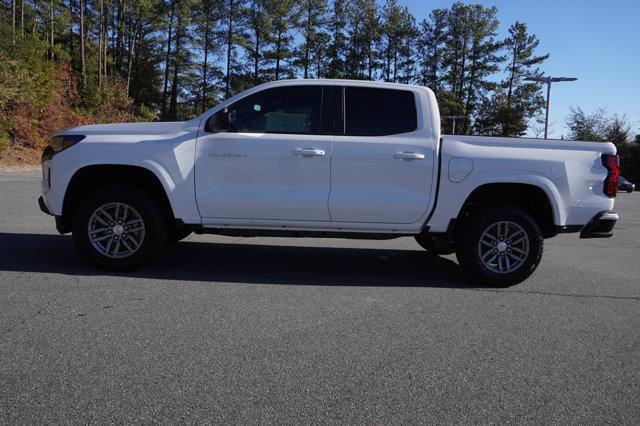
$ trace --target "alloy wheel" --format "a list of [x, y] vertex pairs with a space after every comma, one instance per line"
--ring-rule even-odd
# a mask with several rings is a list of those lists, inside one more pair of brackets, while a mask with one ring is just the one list
[[117, 202], [112, 202], [100, 206], [94, 211], [89, 220], [87, 230], [89, 239], [94, 249], [104, 256], [111, 258], [124, 258], [132, 255], [140, 248], [144, 240], [145, 234], [145, 226], [141, 216], [135, 209], [125, 203]]
[[499, 221], [488, 226], [481, 236], [477, 248], [479, 257], [481, 262], [485, 268], [492, 272], [502, 274], [512, 273], [520, 268], [525, 262], [529, 254], [530, 241], [528, 235], [522, 227], [516, 223], [511, 221]]

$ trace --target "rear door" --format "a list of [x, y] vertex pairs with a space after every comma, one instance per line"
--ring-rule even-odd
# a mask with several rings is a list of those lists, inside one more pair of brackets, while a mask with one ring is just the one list
[[197, 204], [205, 223], [218, 223], [222, 219], [246, 219], [256, 224], [263, 220], [330, 221], [328, 202], [330, 187], [330, 162], [334, 138], [333, 131], [321, 132], [323, 86], [300, 85], [270, 88], [257, 92], [239, 100], [228, 107], [229, 119], [233, 131], [221, 133], [206, 133], [198, 138], [195, 174]]
[[344, 134], [336, 136], [332, 158], [331, 181], [331, 191], [329, 205], [332, 220], [342, 222], [388, 223], [404, 224], [415, 223], [423, 216], [431, 199], [434, 171], [434, 145], [431, 131], [425, 124], [427, 113], [421, 107], [419, 90], [411, 89], [393, 89], [356, 86], [346, 86], [344, 90]]

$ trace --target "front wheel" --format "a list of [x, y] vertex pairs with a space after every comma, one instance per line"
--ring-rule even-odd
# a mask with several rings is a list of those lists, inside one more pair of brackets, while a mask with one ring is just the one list
[[166, 218], [157, 202], [148, 194], [134, 187], [114, 185], [101, 188], [90, 194], [80, 203], [74, 215], [72, 232], [75, 245], [80, 254], [90, 263], [103, 269], [121, 271], [133, 269], [154, 259], [161, 251], [167, 239], [167, 229]]
[[540, 262], [543, 251], [543, 240], [541, 231], [533, 218], [521, 209], [514, 207], [492, 208], [474, 219], [470, 219], [458, 235], [456, 254], [460, 265], [480, 281], [487, 284], [501, 287], [505, 287], [522, 282], [534, 272]]

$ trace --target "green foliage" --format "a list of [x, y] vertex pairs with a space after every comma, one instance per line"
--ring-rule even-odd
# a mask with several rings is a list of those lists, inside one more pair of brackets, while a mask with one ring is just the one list
[[[54, 132], [63, 128], [85, 123], [102, 122], [132, 121], [136, 119], [132, 102], [126, 94], [122, 81], [116, 77], [106, 78], [101, 87], [94, 85], [88, 87], [82, 99], [78, 92], [78, 83], [75, 75], [68, 62], [61, 59], [53, 60], [49, 59], [52, 52], [42, 40], [32, 35], [21, 37], [13, 44], [11, 28], [0, 21], [0, 134], [6, 137], [12, 142], [32, 147], [39, 147], [46, 143]], [[57, 50], [53, 50], [53, 54], [57, 55]]]
[[570, 114], [566, 120], [566, 124], [570, 131], [569, 138], [574, 140], [587, 141], [597, 141], [599, 142], [606, 141], [610, 129], [611, 119], [606, 114], [605, 109], [597, 109], [594, 113], [590, 114], [585, 113], [580, 107], [570, 107]]
[[572, 107], [571, 112], [566, 121], [566, 125], [570, 130], [570, 138], [575, 140], [605, 142], [610, 142], [616, 145], [617, 151], [620, 158], [621, 168], [624, 176], [636, 184], [640, 184], [640, 135], [636, 135], [635, 141], [632, 141], [631, 132], [631, 126], [628, 120], [625, 116], [609, 116], [603, 108], [599, 109], [591, 114], [587, 114], [580, 107]]
[[636, 186], [640, 185], [640, 143], [634, 142], [629, 142], [627, 143], [622, 143], [618, 145], [618, 154], [620, 157], [620, 161], [622, 173], [626, 178], [636, 184]]
[[142, 106], [138, 108], [137, 115], [138, 121], [143, 122], [151, 122], [156, 120], [157, 118], [157, 113], [144, 105], [142, 105]]
[[1, 152], [9, 147], [9, 138], [8, 134], [4, 131], [0, 131], [0, 154]]

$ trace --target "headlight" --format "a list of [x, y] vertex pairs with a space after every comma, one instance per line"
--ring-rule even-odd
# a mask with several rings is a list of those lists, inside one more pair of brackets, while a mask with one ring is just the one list
[[50, 142], [50, 145], [54, 152], [59, 152], [72, 146], [84, 139], [86, 137], [83, 135], [60, 135], [52, 138]]

